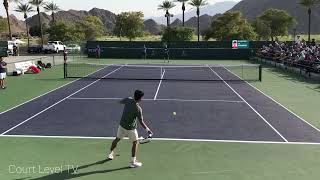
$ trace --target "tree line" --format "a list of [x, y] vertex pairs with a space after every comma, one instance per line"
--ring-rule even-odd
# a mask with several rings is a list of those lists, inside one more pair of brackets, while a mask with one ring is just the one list
[[[219, 40], [243, 39], [254, 40], [273, 40], [277, 36], [283, 36], [288, 34], [288, 30], [293, 27], [297, 25], [297, 21], [285, 11], [276, 9], [269, 9], [259, 16], [255, 18], [254, 22], [249, 23], [243, 16], [240, 12], [227, 12], [220, 16], [215, 20], [211, 24], [210, 28], [203, 32], [202, 33], [204, 40], [208, 40], [212, 38]], [[208, 4], [206, 0], [177, 0], [173, 1], [165, 0], [159, 5], [159, 9], [165, 10], [167, 19], [167, 28], [170, 28], [169, 20], [170, 16], [169, 10], [176, 6], [174, 2], [178, 2], [182, 3], [182, 11], [183, 27], [184, 25], [184, 15], [186, 7], [185, 6], [187, 3], [197, 9], [196, 13], [197, 17], [197, 28], [198, 42], [200, 39], [200, 8]], [[300, 0], [299, 4], [307, 9], [308, 15], [308, 41], [311, 41], [310, 37], [311, 27], [311, 19], [312, 9], [320, 4], [320, 0]]]
[[[159, 10], [164, 10], [167, 21], [167, 27], [162, 30], [162, 41], [190, 41], [196, 29], [185, 27], [185, 21], [184, 16], [187, 4], [196, 8], [197, 24], [196, 33], [200, 42], [200, 35], [202, 35], [204, 40], [208, 40], [212, 38], [218, 40], [244, 39], [253, 40], [264, 40], [273, 39], [278, 36], [287, 35], [290, 28], [294, 27], [297, 23], [295, 19], [285, 11], [276, 9], [271, 9], [267, 10], [257, 17], [251, 22], [247, 21], [240, 12], [226, 12], [215, 19], [207, 30], [200, 32], [200, 9], [208, 4], [207, 0], [177, 0], [173, 1], [165, 0], [158, 7]], [[24, 16], [28, 41], [29, 46], [29, 34], [38, 35], [41, 39], [41, 44], [44, 44], [44, 34], [48, 35], [49, 39], [60, 40], [67, 42], [83, 41], [88, 40], [94, 40], [104, 35], [109, 34], [115, 35], [120, 38], [127, 37], [130, 41], [134, 39], [145, 35], [144, 28], [144, 16], [142, 12], [124, 12], [117, 15], [115, 27], [111, 30], [107, 30], [99, 17], [93, 16], [87, 16], [82, 21], [70, 23], [61, 21], [57, 22], [55, 18], [55, 13], [61, 10], [58, 5], [52, 2], [48, 3], [43, 0], [30, 0], [25, 3], [21, 0], [2, 0], [7, 14], [7, 18], [0, 18], [0, 32], [8, 31], [10, 39], [12, 39], [12, 35], [10, 23], [9, 8], [9, 4], [16, 4], [14, 11], [22, 13]], [[170, 19], [173, 15], [169, 11], [176, 6], [175, 2], [181, 3], [182, 15], [182, 27], [170, 27]], [[309, 36], [308, 40], [310, 41], [310, 29], [312, 8], [320, 4], [320, 0], [300, 0], [300, 5], [306, 7], [309, 19], [309, 29], [308, 27]], [[40, 13], [42, 9], [47, 12], [51, 13], [52, 20], [48, 27], [42, 24]], [[37, 11], [38, 22], [39, 26], [29, 26], [27, 19], [29, 12]]]
[[30, 0], [27, 2], [22, 1], [24, 0], [3, 0], [3, 4], [6, 11], [7, 17], [7, 27], [9, 34], [10, 41], [11, 40], [13, 39], [12, 35], [10, 19], [9, 12], [9, 4], [13, 3], [17, 5], [14, 11], [18, 12], [23, 14], [25, 21], [26, 27], [26, 31], [28, 42], [28, 47], [30, 43], [29, 36], [29, 26], [27, 21], [28, 15], [31, 12], [35, 11], [34, 8], [35, 8], [38, 14], [39, 28], [42, 46], [44, 44], [44, 40], [43, 33], [42, 24], [40, 16], [41, 7], [42, 9], [43, 7], [46, 12], [51, 12], [53, 20], [53, 22], [55, 22], [54, 15], [54, 13], [59, 11], [60, 9], [54, 2], [48, 3], [43, 0]]

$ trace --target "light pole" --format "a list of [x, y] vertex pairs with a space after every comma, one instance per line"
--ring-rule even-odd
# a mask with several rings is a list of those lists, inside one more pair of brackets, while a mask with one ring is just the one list
[[171, 21], [170, 23], [171, 17], [174, 17], [174, 15], [169, 13], [168, 11], [165, 16], [167, 19], [167, 27], [170, 27]]

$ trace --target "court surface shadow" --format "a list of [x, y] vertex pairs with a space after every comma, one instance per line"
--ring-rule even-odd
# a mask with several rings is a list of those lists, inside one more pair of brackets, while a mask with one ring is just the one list
[[[127, 166], [125, 167], [110, 169], [95, 171], [88, 172], [82, 173], [78, 173], [76, 172], [72, 169], [65, 170], [59, 173], [52, 174], [45, 176], [37, 178], [29, 179], [30, 180], [65, 180], [82, 177], [85, 176], [96, 174], [108, 173], [111, 172], [124, 170], [129, 169], [131, 168]], [[78, 167], [78, 171], [82, 169], [85, 169], [93, 166], [100, 165], [101, 165], [111, 160], [105, 159], [107, 160], [102, 160], [94, 163], [88, 164]]]

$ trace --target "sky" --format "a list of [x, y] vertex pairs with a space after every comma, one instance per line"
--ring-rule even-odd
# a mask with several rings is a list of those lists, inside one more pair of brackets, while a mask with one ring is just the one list
[[[135, 0], [137, 1], [131, 0], [45, 0], [48, 1], [53, 1], [63, 10], [67, 10], [71, 9], [78, 10], [89, 10], [95, 7], [108, 10], [117, 14], [124, 11], [142, 11], [146, 17], [163, 16], [163, 11], [157, 10], [157, 6], [164, 0]], [[14, 14], [16, 16], [20, 19], [22, 19], [22, 15], [18, 13], [13, 11], [16, 5], [14, 4], [10, 4], [10, 14]], [[181, 14], [181, 8], [178, 4], [174, 9], [170, 12], [176, 14]], [[242, 0], [208, 0], [209, 4], [213, 4], [217, 2], [228, 1], [235, 1], [237, 2]], [[0, 7], [0, 16], [5, 16], [5, 10], [1, 2]], [[187, 11], [191, 9], [191, 7], [187, 5]], [[23, 0], [26, 2], [28, 0]]]

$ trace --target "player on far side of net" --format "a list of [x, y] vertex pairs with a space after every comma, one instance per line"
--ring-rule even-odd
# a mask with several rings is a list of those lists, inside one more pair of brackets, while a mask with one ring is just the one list
[[165, 45], [164, 48], [164, 60], [167, 61], [168, 64], [170, 60], [169, 48], [168, 45]]
[[66, 64], [68, 59], [68, 50], [67, 52], [66, 47], [64, 47], [63, 53], [64, 61], [65, 65]]
[[139, 104], [139, 103], [144, 95], [144, 94], [145, 93], [140, 90], [136, 90], [134, 94], [134, 98], [129, 97], [121, 100], [120, 103], [124, 105], [123, 113], [121, 119], [119, 127], [118, 126], [117, 136], [113, 142], [112, 143], [108, 157], [109, 161], [114, 159], [114, 151], [117, 146], [118, 142], [126, 136], [130, 137], [129, 138], [132, 142], [132, 158], [129, 167], [134, 168], [139, 167], [143, 166], [141, 165], [143, 164], [136, 159], [136, 155], [138, 150], [138, 146], [139, 142], [137, 128], [137, 122], [138, 120], [142, 127], [146, 130], [150, 137], [151, 135], [152, 137], [152, 132], [145, 123], [143, 118], [142, 109]]
[[147, 58], [147, 48], [145, 44], [144, 43], [143, 52], [142, 50], [143, 59], [146, 60]]

